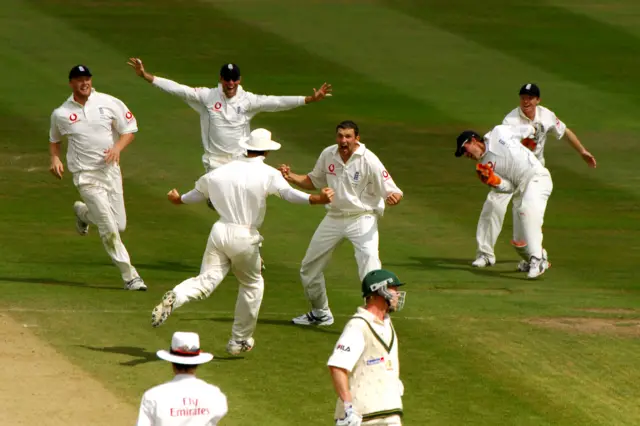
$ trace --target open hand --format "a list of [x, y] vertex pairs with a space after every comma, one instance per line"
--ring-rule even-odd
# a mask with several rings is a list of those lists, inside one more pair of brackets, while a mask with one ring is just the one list
[[316, 102], [328, 97], [332, 96], [331, 92], [332, 92], [332, 85], [325, 82], [320, 88], [321, 89], [315, 90], [317, 89], [313, 88], [314, 94], [311, 98], [311, 102]]
[[585, 150], [581, 154], [582, 157], [589, 167], [594, 168], [596, 168], [596, 160], [594, 156], [589, 152]]
[[54, 157], [51, 161], [51, 164], [49, 170], [53, 175], [59, 179], [62, 179], [64, 172], [64, 166], [63, 164], [58, 157]]
[[114, 164], [119, 164], [120, 156], [120, 149], [119, 149], [114, 146], [104, 151], [105, 155], [105, 161], [107, 164], [116, 163]]
[[145, 72], [143, 63], [142, 62], [139, 58], [129, 58], [129, 61], [126, 63], [133, 68], [138, 76], [143, 77]]

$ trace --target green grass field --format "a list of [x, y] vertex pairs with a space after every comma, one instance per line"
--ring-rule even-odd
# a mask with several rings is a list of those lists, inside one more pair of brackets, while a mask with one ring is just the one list
[[[332, 99], [288, 112], [258, 115], [251, 126], [268, 128], [285, 147], [268, 158], [270, 164], [289, 163], [298, 173], [310, 170], [322, 149], [333, 142], [334, 124], [346, 118], [360, 123], [363, 142], [378, 154], [405, 193], [404, 202], [388, 210], [380, 225], [382, 263], [408, 283], [406, 308], [394, 318], [399, 337], [406, 425], [636, 425], [640, 423], [640, 342], [640, 293], [635, 272], [640, 254], [640, 181], [637, 164], [640, 88], [637, 75], [640, 46], [640, 5], [633, 0], [543, 0], [533, 4], [510, 0], [399, 0], [393, 1], [197, 0], [3, 0], [0, 6], [0, 93], [0, 251], [0, 310], [19, 321], [37, 325], [35, 333], [135, 408], [144, 390], [169, 378], [168, 367], [154, 357], [176, 330], [193, 330], [218, 358], [198, 373], [228, 394], [230, 411], [223, 425], [331, 425], [335, 398], [325, 364], [344, 323], [361, 301], [353, 252], [348, 243], [337, 250], [326, 274], [336, 325], [323, 330], [294, 327], [288, 320], [308, 309], [298, 277], [299, 262], [324, 211], [271, 199], [263, 229], [266, 289], [254, 350], [243, 358], [226, 358], [224, 348], [229, 336], [238, 285], [230, 276], [209, 299], [182, 307], [159, 330], [150, 327], [150, 311], [167, 289], [198, 272], [208, 232], [217, 216], [204, 206], [172, 207], [164, 196], [173, 187], [188, 191], [202, 172], [198, 116], [187, 105], [138, 79], [125, 63], [129, 56], [142, 57], [149, 72], [193, 86], [214, 86], [221, 63], [239, 63], [245, 88], [259, 94], [306, 95], [327, 80], [335, 86]], [[574, 130], [598, 161], [598, 169], [590, 169], [565, 142], [548, 141], [546, 157], [555, 185], [545, 220], [545, 244], [554, 267], [540, 280], [531, 282], [514, 272], [518, 259], [510, 246], [510, 212], [497, 247], [498, 265], [488, 270], [472, 270], [476, 222], [487, 191], [476, 178], [472, 163], [453, 158], [455, 135], [469, 126], [485, 132], [517, 104], [517, 88], [531, 80], [541, 85], [543, 102]], [[87, 239], [75, 234], [72, 204], [78, 197], [69, 175], [59, 182], [47, 174], [49, 113], [69, 96], [66, 73], [77, 62], [91, 66], [95, 88], [124, 100], [136, 115], [141, 130], [122, 158], [129, 225], [123, 238], [134, 263], [150, 288], [146, 293], [126, 293], [93, 228]]]

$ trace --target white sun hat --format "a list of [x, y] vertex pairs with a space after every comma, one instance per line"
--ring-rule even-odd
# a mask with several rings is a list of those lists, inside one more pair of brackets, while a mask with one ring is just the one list
[[170, 351], [164, 350], [157, 351], [157, 356], [162, 359], [174, 363], [188, 365], [196, 365], [205, 363], [210, 361], [213, 359], [213, 355], [209, 353], [201, 352], [199, 336], [197, 333], [189, 332], [174, 332], [172, 339]]
[[271, 132], [263, 128], [259, 128], [252, 131], [249, 137], [245, 137], [239, 140], [239, 146], [244, 149], [252, 151], [272, 151], [277, 150], [281, 148], [281, 144], [272, 140], [271, 139]]

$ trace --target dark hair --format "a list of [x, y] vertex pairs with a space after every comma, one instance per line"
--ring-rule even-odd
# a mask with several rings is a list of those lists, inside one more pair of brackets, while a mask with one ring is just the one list
[[172, 363], [176, 370], [182, 372], [187, 371], [193, 369], [197, 367], [197, 365], [189, 365], [176, 363]]
[[265, 151], [249, 150], [247, 150], [247, 154], [253, 154], [259, 156], [265, 156]]
[[349, 120], [345, 120], [340, 123], [336, 126], [336, 132], [340, 129], [353, 129], [354, 131], [354, 135], [357, 136], [359, 135], [359, 129], [357, 124], [353, 121]]

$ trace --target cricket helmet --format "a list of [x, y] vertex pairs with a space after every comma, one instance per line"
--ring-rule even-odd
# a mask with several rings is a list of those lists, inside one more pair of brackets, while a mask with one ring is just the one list
[[406, 293], [405, 291], [398, 291], [398, 302], [395, 306], [391, 303], [395, 296], [387, 289], [390, 287], [398, 287], [404, 285], [394, 273], [390, 271], [382, 269], [370, 271], [365, 277], [362, 282], [362, 293], [364, 298], [373, 295], [377, 295], [381, 296], [387, 301], [390, 311], [397, 311], [401, 310], [404, 304]]

